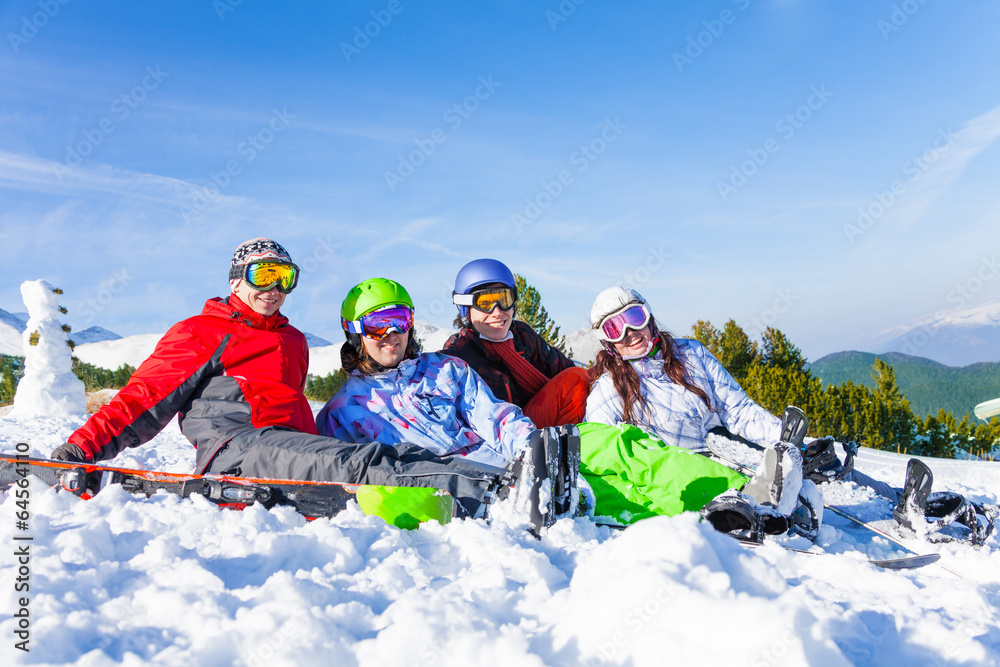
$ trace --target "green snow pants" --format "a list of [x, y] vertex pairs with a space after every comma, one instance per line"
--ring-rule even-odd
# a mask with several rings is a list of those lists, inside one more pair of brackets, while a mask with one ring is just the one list
[[747, 477], [711, 459], [677, 446], [669, 446], [635, 426], [625, 425], [612, 426], [586, 422], [579, 425], [581, 436], [581, 472], [594, 491], [596, 498], [595, 515], [610, 517], [622, 523], [630, 523], [656, 515], [672, 516], [685, 511], [697, 511], [714, 498], [729, 489], [740, 489], [749, 481]]

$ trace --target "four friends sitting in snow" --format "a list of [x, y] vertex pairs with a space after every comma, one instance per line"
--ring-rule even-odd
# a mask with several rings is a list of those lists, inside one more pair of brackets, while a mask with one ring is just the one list
[[[561, 515], [584, 512], [621, 525], [654, 515], [699, 510], [716, 528], [748, 540], [793, 530], [814, 538], [819, 528], [823, 502], [812, 481], [803, 478], [803, 451], [807, 476], [818, 482], [842, 477], [871, 487], [897, 504], [896, 517], [906, 525], [927, 508], [929, 472], [915, 468], [901, 491], [843, 467], [834, 455], [832, 439], [811, 442], [785, 437], [782, 421], [753, 402], [720, 363], [698, 341], [674, 338], [658, 328], [648, 303], [634, 290], [615, 286], [599, 294], [591, 312], [591, 327], [603, 347], [589, 373], [550, 345], [528, 325], [514, 319], [519, 294], [511, 269], [493, 259], [474, 260], [458, 271], [453, 297], [459, 330], [439, 352], [422, 353], [414, 336], [414, 304], [403, 285], [381, 277], [363, 281], [349, 291], [339, 311], [346, 340], [340, 355], [349, 378], [314, 420], [303, 390], [308, 366], [306, 339], [278, 310], [297, 284], [299, 270], [281, 244], [258, 237], [238, 246], [229, 266], [230, 296], [208, 300], [201, 314], [172, 326], [120, 393], [54, 451], [52, 458], [84, 462], [102, 460], [149, 441], [177, 414], [180, 430], [197, 447], [196, 471], [296, 479], [441, 488], [455, 496], [457, 516], [491, 517], [491, 503], [525, 501], [534, 533]], [[763, 445], [763, 459], [752, 480], [711, 458], [707, 445], [710, 432]], [[966, 525], [972, 541], [981, 543], [992, 526], [990, 513], [954, 493], [931, 507]]]

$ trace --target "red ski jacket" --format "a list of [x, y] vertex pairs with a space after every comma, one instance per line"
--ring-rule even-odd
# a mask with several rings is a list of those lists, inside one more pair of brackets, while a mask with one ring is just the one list
[[233, 294], [227, 299], [215, 298], [207, 301], [201, 314], [174, 325], [160, 340], [151, 356], [140, 365], [118, 395], [69, 437], [68, 442], [76, 445], [95, 460], [110, 459], [127, 447], [136, 447], [155, 437], [177, 413], [181, 430], [198, 450], [198, 472], [204, 470], [218, 450], [239, 430], [276, 426], [313, 434], [317, 433], [312, 412], [303, 392], [308, 368], [308, 349], [304, 335], [289, 324], [281, 313], [266, 317], [253, 311]]

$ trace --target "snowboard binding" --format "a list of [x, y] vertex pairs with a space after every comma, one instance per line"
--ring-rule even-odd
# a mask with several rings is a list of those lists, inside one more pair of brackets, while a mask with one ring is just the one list
[[[572, 516], [577, 512], [579, 495], [577, 487], [580, 465], [580, 433], [574, 424], [537, 430], [531, 436], [527, 449], [517, 460], [513, 462], [488, 491], [484, 501], [483, 516], [489, 521], [490, 505], [500, 502], [526, 503], [529, 531], [538, 538], [543, 528], [552, 525], [561, 516]], [[547, 485], [547, 493], [542, 492]]]
[[954, 492], [932, 492], [933, 474], [925, 464], [917, 459], [912, 459], [907, 464], [906, 481], [898, 503], [893, 513], [894, 518], [906, 532], [913, 534], [924, 534], [930, 542], [967, 541], [976, 546], [982, 546], [993, 530], [1000, 511], [994, 506], [977, 504]]
[[833, 437], [826, 436], [802, 445], [803, 463], [803, 477], [811, 480], [817, 484], [842, 479], [853, 470], [854, 462], [858, 449], [857, 443], [852, 441], [843, 444], [846, 456], [845, 461], [841, 462], [837, 454]]
[[920, 522], [926, 515], [926, 505], [933, 483], [933, 473], [921, 460], [911, 458], [907, 465], [905, 483], [897, 505], [893, 512], [894, 519], [903, 527], [911, 532], [916, 532]]
[[800, 408], [789, 405], [784, 412], [782, 418], [780, 440], [784, 442], [800, 448], [808, 429], [808, 419], [805, 414]]
[[702, 518], [710, 523], [715, 530], [729, 535], [741, 541], [759, 544], [763, 542], [764, 532], [760, 515], [757, 506], [753, 499], [738, 491], [730, 490], [717, 497], [704, 506], [700, 511]]

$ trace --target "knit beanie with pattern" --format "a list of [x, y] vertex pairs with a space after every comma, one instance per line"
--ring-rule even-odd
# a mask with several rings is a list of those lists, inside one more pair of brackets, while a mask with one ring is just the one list
[[242, 277], [242, 271], [239, 267], [252, 263], [269, 261], [287, 263], [292, 263], [292, 259], [283, 246], [270, 239], [260, 237], [243, 242], [236, 249], [232, 258], [230, 272], [230, 282], [231, 290], [235, 290], [237, 284]]

